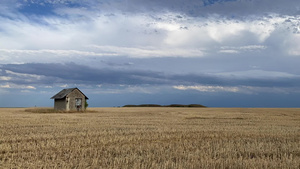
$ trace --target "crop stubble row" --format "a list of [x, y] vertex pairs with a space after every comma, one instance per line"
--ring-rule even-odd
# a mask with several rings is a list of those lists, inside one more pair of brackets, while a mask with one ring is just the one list
[[26, 112], [22, 109], [0, 109], [0, 168], [6, 168], [141, 168], [300, 168], [300, 109], [248, 109], [186, 108], [92, 108], [94, 113], [36, 113]]

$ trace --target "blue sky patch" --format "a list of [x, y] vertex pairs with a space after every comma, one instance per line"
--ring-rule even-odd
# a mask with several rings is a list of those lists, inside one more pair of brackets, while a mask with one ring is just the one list
[[52, 11], [55, 9], [53, 5], [49, 4], [45, 5], [43, 3], [43, 5], [31, 3], [27, 4], [24, 4], [19, 10], [20, 12], [25, 14], [26, 15], [53, 15], [56, 14]]

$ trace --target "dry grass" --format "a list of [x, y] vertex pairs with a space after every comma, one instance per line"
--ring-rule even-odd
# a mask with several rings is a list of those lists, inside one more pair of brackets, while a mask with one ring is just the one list
[[92, 110], [84, 110], [78, 111], [74, 110], [70, 111], [58, 110], [53, 109], [55, 108], [38, 108], [34, 107], [36, 108], [29, 108], [25, 109], [25, 112], [38, 113], [91, 113], [96, 112], [98, 111]]
[[300, 109], [249, 109], [243, 108], [226, 109], [220, 108], [88, 108], [94, 113], [36, 113], [20, 108], [2, 109], [0, 111], [0, 168], [300, 168]]

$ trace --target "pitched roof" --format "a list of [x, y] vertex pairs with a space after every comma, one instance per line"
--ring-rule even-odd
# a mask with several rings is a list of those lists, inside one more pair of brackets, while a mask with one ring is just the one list
[[80, 91], [85, 97], [87, 100], [88, 98], [77, 88], [66, 88], [68, 89], [64, 89], [62, 90], [58, 93], [52, 97], [50, 98], [53, 99], [63, 99], [64, 98], [70, 93], [74, 90], [76, 89]]

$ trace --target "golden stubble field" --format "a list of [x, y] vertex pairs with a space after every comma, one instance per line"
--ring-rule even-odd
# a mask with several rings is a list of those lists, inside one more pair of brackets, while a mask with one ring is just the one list
[[300, 168], [300, 109], [226, 108], [88, 108], [94, 112], [84, 113], [38, 113], [26, 112], [24, 108], [0, 108], [0, 168], [126, 168], [210, 168]]

